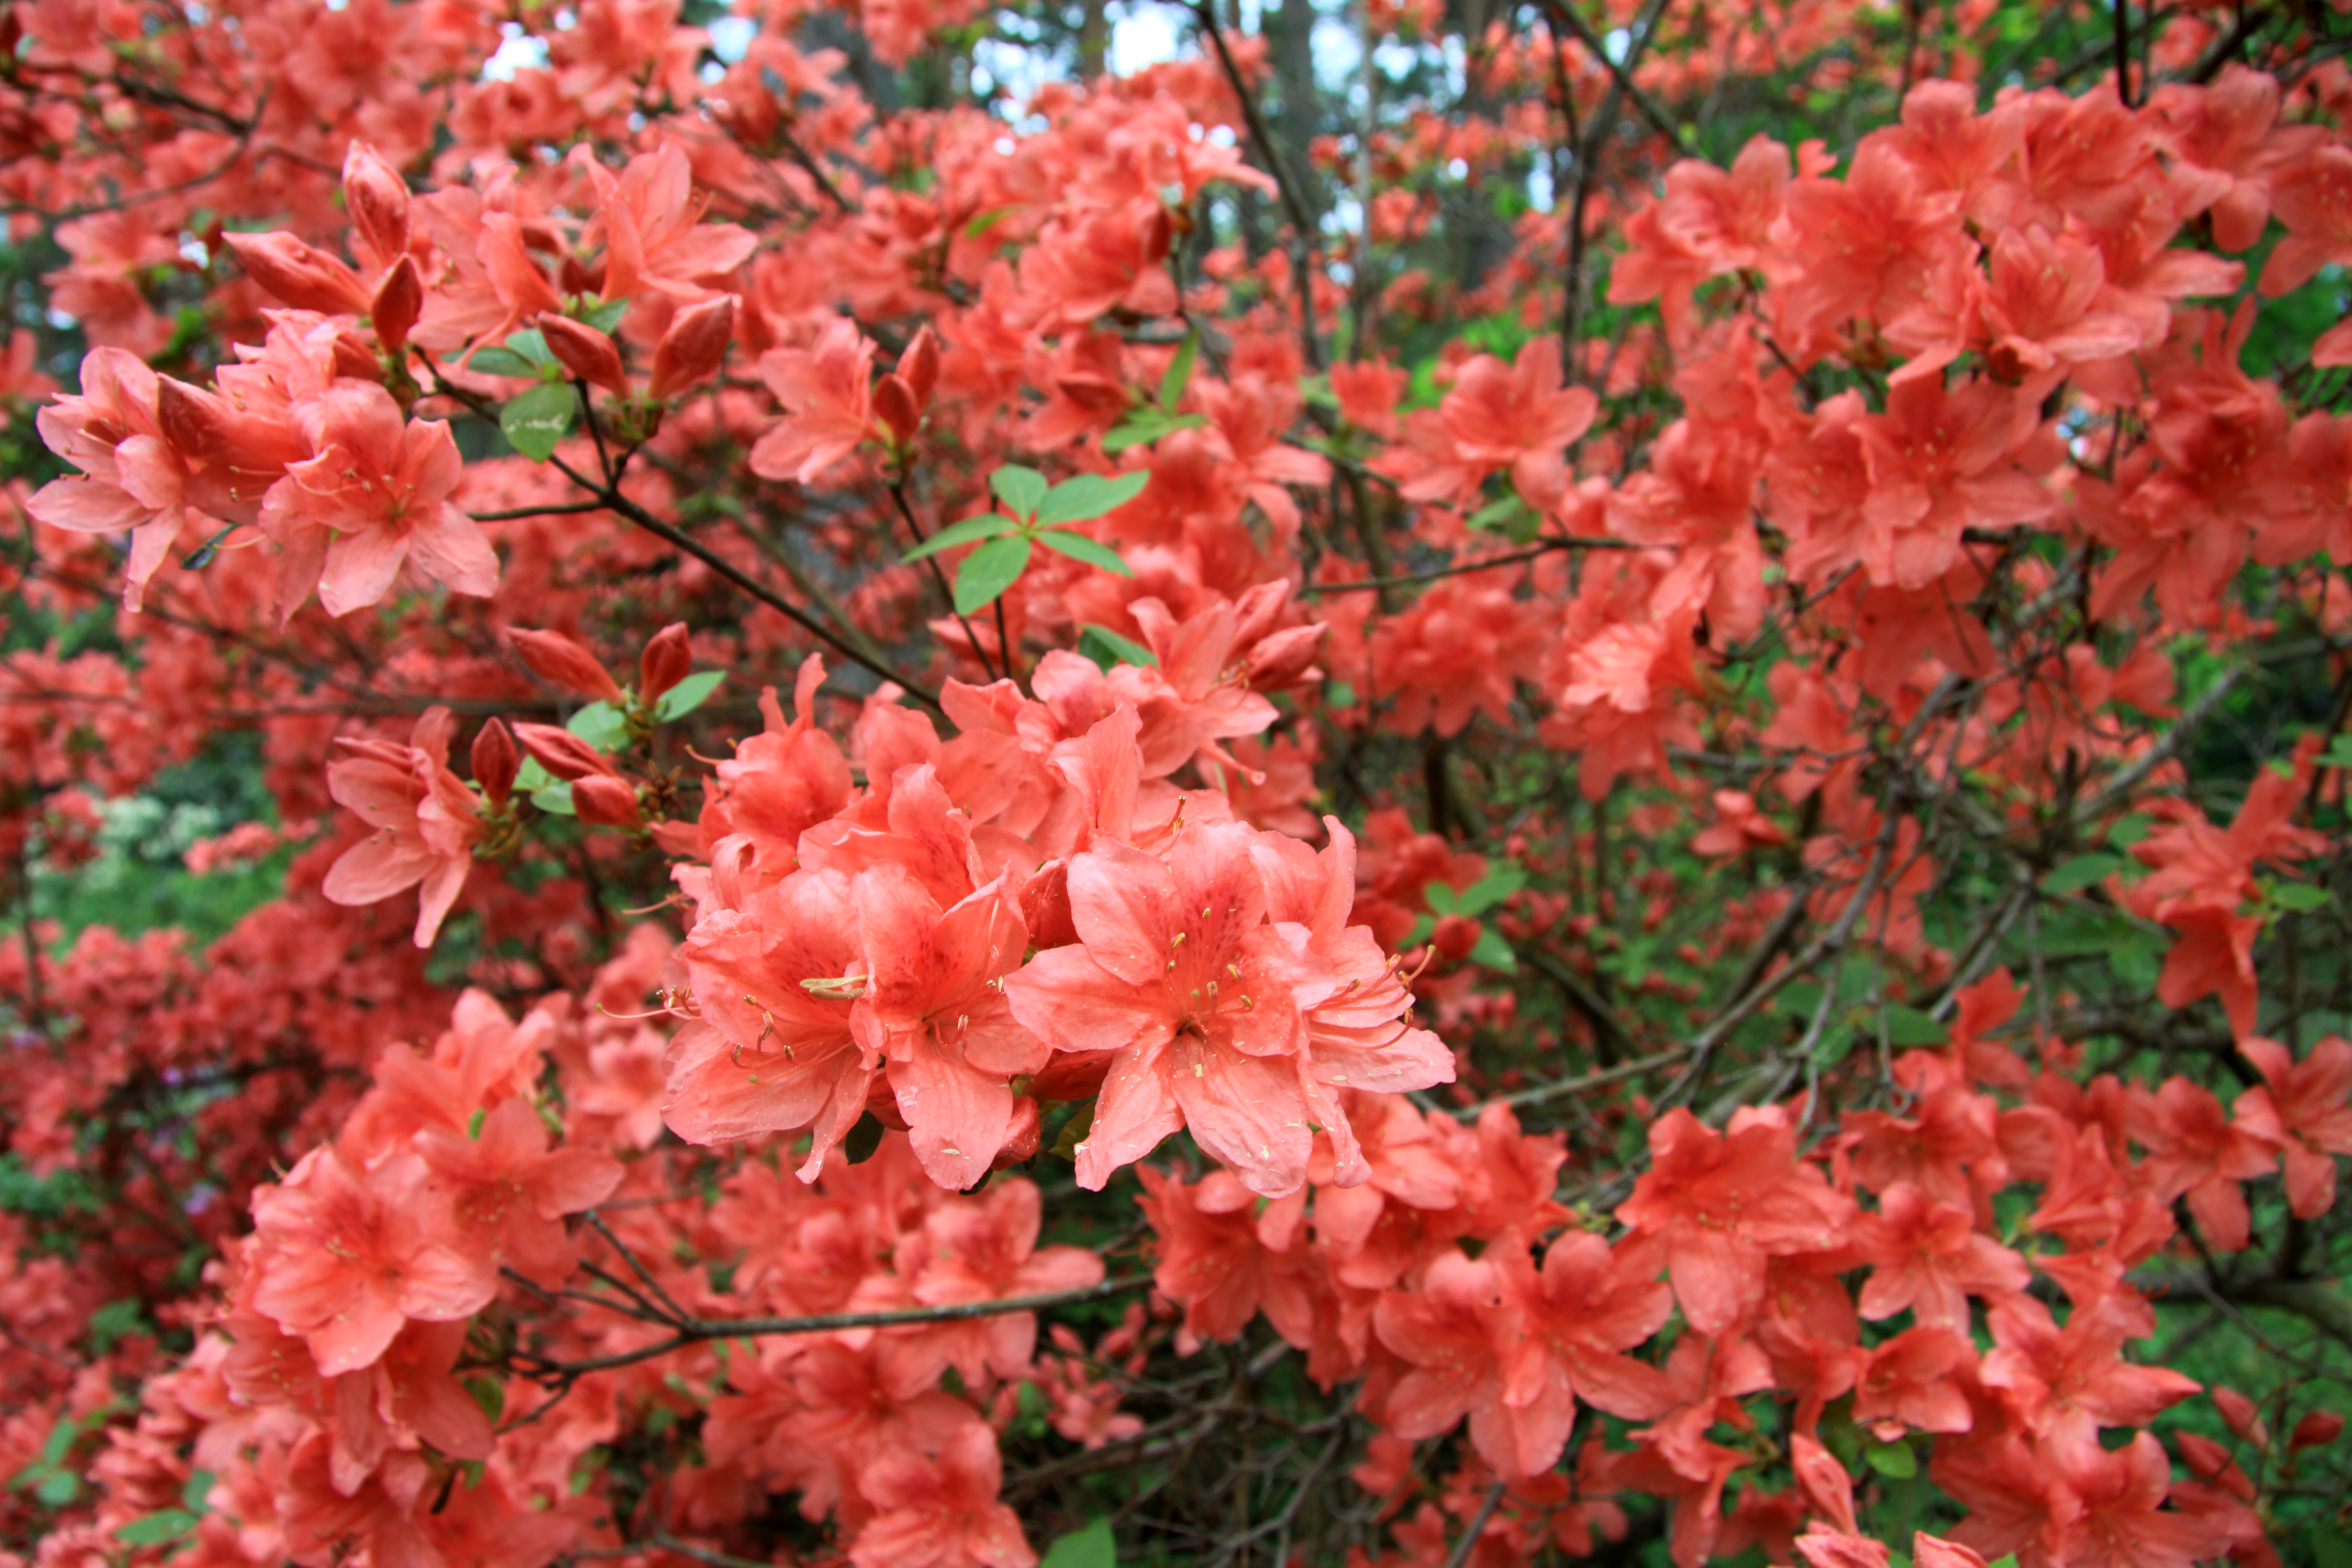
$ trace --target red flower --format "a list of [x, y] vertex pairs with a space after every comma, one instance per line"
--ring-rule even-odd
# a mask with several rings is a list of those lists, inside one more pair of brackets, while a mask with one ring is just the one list
[[435, 1193], [425, 1163], [412, 1153], [392, 1153], [361, 1172], [331, 1145], [307, 1154], [282, 1183], [257, 1193], [254, 1205], [257, 1245], [251, 1263], [259, 1279], [252, 1300], [258, 1310], [306, 1341], [322, 1375], [333, 1376], [371, 1365], [408, 1321], [449, 1321], [472, 1316], [495, 1294], [496, 1276], [488, 1264], [446, 1244], [450, 1230], [446, 1201]]
[[1816, 1168], [1797, 1163], [1794, 1123], [1782, 1114], [1741, 1111], [1727, 1136], [1709, 1128], [1678, 1107], [1653, 1124], [1648, 1137], [1653, 1162], [1616, 1215], [1634, 1231], [1629, 1243], [1644, 1259], [1666, 1264], [1683, 1314], [1696, 1331], [1712, 1337], [1725, 1332], [1763, 1302], [1767, 1261], [1770, 1257], [1831, 1250], [1839, 1245], [1852, 1205], [1832, 1190]]
[[422, 882], [415, 945], [428, 948], [471, 870], [474, 847], [486, 837], [477, 795], [446, 767], [446, 756], [453, 721], [449, 710], [436, 706], [418, 718], [406, 747], [381, 741], [338, 741], [350, 754], [327, 765], [330, 790], [334, 798], [375, 829], [369, 837], [344, 852], [328, 872], [321, 890], [331, 901], [349, 905], [373, 904]]
[[1003, 1470], [994, 1434], [974, 1422], [950, 1436], [931, 1459], [906, 1451], [885, 1453], [858, 1478], [858, 1489], [878, 1511], [850, 1543], [849, 1559], [857, 1568], [1034, 1568], [1037, 1561], [1013, 1510], [997, 1500]]
[[2336, 1155], [2352, 1154], [2352, 1044], [2334, 1036], [2323, 1040], [2299, 1063], [2283, 1044], [2256, 1037], [2245, 1039], [2240, 1047], [2262, 1074], [2264, 1083], [2242, 1094], [2234, 1108], [2237, 1128], [2283, 1150], [2286, 1191], [2294, 1214], [2302, 1218], [2315, 1218], [2332, 1207], [2336, 1187]]

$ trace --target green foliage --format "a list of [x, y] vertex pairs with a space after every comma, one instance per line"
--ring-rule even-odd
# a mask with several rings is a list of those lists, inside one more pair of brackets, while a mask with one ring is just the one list
[[1118, 1556], [1115, 1540], [1108, 1518], [1097, 1518], [1082, 1529], [1064, 1535], [1053, 1542], [1042, 1555], [1039, 1568], [1116, 1568]]
[[500, 427], [513, 449], [536, 460], [546, 461], [569, 432], [577, 411], [577, 395], [571, 386], [559, 383], [550, 383], [529, 389], [508, 402], [500, 411]]

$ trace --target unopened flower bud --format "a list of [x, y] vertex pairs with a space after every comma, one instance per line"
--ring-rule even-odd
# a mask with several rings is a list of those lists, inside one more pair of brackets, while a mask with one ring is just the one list
[[608, 334], [567, 317], [546, 311], [533, 321], [553, 355], [574, 376], [622, 396], [628, 395], [629, 386], [619, 352]]
[[513, 727], [514, 735], [526, 752], [554, 777], [574, 782], [592, 777], [616, 777], [608, 761], [585, 741], [565, 730], [547, 724], [519, 723]]
[[648, 641], [641, 655], [639, 700], [650, 706], [685, 678], [692, 670], [688, 630], [684, 622], [669, 624]]
[[502, 806], [509, 799], [520, 764], [520, 754], [512, 736], [501, 720], [494, 717], [485, 723], [476, 736], [470, 755], [473, 776], [493, 806]]
[[2269, 1447], [2270, 1436], [2257, 1405], [2246, 1395], [2229, 1386], [2217, 1384], [2211, 1388], [2211, 1397], [2231, 1431], [2241, 1438], [2265, 1451]]
[[992, 1170], [1001, 1170], [1034, 1157], [1040, 1146], [1042, 1131], [1042, 1109], [1034, 1098], [1018, 1095], [1013, 1101], [1004, 1140], [991, 1163]]
[[929, 406], [940, 370], [940, 354], [937, 337], [927, 324], [919, 330], [900, 356], [895, 372], [911, 395], [918, 412]]
[[2329, 1444], [2341, 1435], [2346, 1424], [2345, 1416], [2331, 1412], [2312, 1412], [2300, 1418], [2291, 1433], [2289, 1443], [2290, 1450], [2295, 1452]]
[[291, 307], [331, 314], [362, 314], [370, 310], [370, 294], [357, 275], [343, 261], [287, 232], [262, 234], [228, 233], [223, 237], [247, 274], [263, 289]]
[[1475, 948], [1481, 934], [1481, 926], [1477, 921], [1459, 914], [1445, 914], [1436, 921], [1429, 938], [1431, 944], [1443, 958], [1454, 962], [1465, 959]]
[[337, 331], [332, 341], [333, 365], [336, 376], [382, 382], [383, 378], [383, 364], [367, 342], [350, 330]]
[[717, 372], [722, 363], [732, 331], [735, 302], [732, 296], [724, 294], [677, 311], [656, 346], [649, 395], [658, 402]]
[[552, 683], [593, 699], [618, 704], [624, 700], [620, 687], [593, 656], [562, 634], [550, 631], [512, 628], [509, 637], [518, 655], [534, 673]]
[[572, 798], [575, 813], [581, 822], [593, 826], [633, 827], [643, 824], [635, 789], [621, 778], [606, 774], [595, 774], [575, 780], [572, 786]]
[[404, 253], [380, 283], [368, 311], [380, 344], [396, 354], [404, 348], [409, 333], [420, 316], [425, 299], [420, 275], [413, 258]]
[[900, 376], [894, 373], [883, 375], [873, 390], [872, 402], [875, 416], [889, 431], [895, 445], [903, 447], [911, 444], [919, 424], [920, 415], [912, 393]]
[[395, 258], [407, 253], [409, 241], [410, 193], [404, 180], [388, 160], [369, 144], [354, 141], [348, 151], [342, 172], [343, 197], [362, 249], [375, 267], [390, 267]]

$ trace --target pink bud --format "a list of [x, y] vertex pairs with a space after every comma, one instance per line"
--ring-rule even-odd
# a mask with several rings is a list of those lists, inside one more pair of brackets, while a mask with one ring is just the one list
[[267, 234], [226, 234], [223, 237], [247, 272], [260, 288], [289, 306], [332, 314], [362, 314], [370, 310], [370, 295], [359, 278], [344, 262], [289, 233], [275, 232]]
[[903, 379], [896, 373], [884, 375], [874, 387], [872, 402], [875, 416], [890, 432], [895, 445], [903, 447], [911, 443], [920, 422], [920, 415], [912, 393]]
[[420, 276], [413, 258], [404, 253], [380, 283], [368, 310], [380, 344], [395, 353], [403, 350], [422, 310], [424, 295]]
[[387, 267], [408, 251], [410, 191], [397, 170], [372, 146], [355, 140], [349, 148], [342, 172], [344, 200], [362, 249], [376, 267]]
[[549, 631], [512, 628], [509, 637], [521, 660], [535, 673], [552, 683], [590, 698], [617, 704], [623, 700], [623, 693], [614, 679], [593, 656], [563, 635]]
[[656, 345], [654, 357], [650, 395], [657, 402], [716, 372], [723, 362], [733, 328], [734, 297], [724, 294], [677, 311]]
[[560, 779], [576, 781], [593, 777], [617, 778], [606, 759], [586, 742], [567, 731], [548, 724], [519, 723], [513, 727], [515, 737], [528, 752], [551, 774]]
[[688, 628], [683, 622], [668, 625], [648, 641], [641, 656], [640, 702], [651, 705], [691, 672]]
[[2302, 1416], [2293, 1430], [2290, 1439], [2290, 1450], [2299, 1452], [2306, 1448], [2326, 1446], [2341, 1435], [2346, 1424], [2344, 1416], [2329, 1412], [2314, 1412]]
[[929, 405], [936, 383], [940, 366], [940, 355], [937, 339], [929, 325], [924, 325], [900, 355], [896, 373], [911, 395], [914, 405], [919, 412]]
[[635, 790], [623, 779], [607, 774], [595, 774], [575, 780], [572, 794], [574, 810], [580, 821], [588, 825], [632, 827], [642, 824]]
[[2269, 1434], [2256, 1405], [2251, 1398], [2225, 1385], [2215, 1385], [2212, 1390], [2212, 1397], [2226, 1423], [2238, 1436], [2266, 1451], [2270, 1442]]
[[609, 335], [570, 318], [551, 312], [543, 312], [533, 320], [555, 358], [578, 378], [625, 397], [630, 388], [619, 353]]
[[520, 763], [520, 754], [510, 732], [500, 720], [494, 717], [485, 723], [475, 738], [470, 754], [473, 776], [493, 805], [502, 805], [509, 799]]

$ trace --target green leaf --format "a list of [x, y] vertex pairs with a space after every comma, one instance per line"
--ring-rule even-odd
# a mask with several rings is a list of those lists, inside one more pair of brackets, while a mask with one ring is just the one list
[[1100, 518], [1132, 500], [1147, 488], [1151, 477], [1149, 469], [1113, 476], [1084, 474], [1052, 488], [1038, 509], [1035, 520], [1040, 525], [1055, 525]]
[[1081, 627], [1077, 650], [1107, 672], [1115, 665], [1122, 663], [1157, 668], [1157, 658], [1150, 649], [1106, 628], [1085, 623]]
[[910, 563], [943, 550], [1001, 535], [1013, 531], [1017, 526], [1015, 520], [1001, 513], [990, 512], [962, 520], [941, 531], [906, 552], [901, 558], [903, 562]]
[[1132, 411], [1101, 439], [1101, 449], [1108, 456], [1116, 456], [1136, 446], [1151, 444], [1181, 429], [1198, 427], [1206, 425], [1206, 416], [1195, 414], [1171, 416], [1150, 407], [1140, 407]]
[[615, 331], [626, 315], [631, 302], [628, 298], [595, 305], [581, 312], [581, 319], [587, 324], [609, 334]]
[[1108, 1518], [1097, 1518], [1082, 1529], [1059, 1537], [1048, 1546], [1040, 1562], [1040, 1568], [1116, 1568], [1118, 1558], [1115, 1539]]
[[137, 1331], [142, 1323], [140, 1303], [134, 1299], [125, 1299], [107, 1303], [90, 1315], [88, 1330], [94, 1350], [102, 1356], [121, 1339]]
[[1528, 510], [1527, 505], [1516, 493], [1512, 492], [1478, 509], [1466, 519], [1467, 526], [1479, 531], [1490, 531], [1502, 527], [1517, 514]]
[[201, 571], [207, 567], [239, 525], [235, 523], [230, 523], [213, 535], [182, 562], [182, 568], [188, 571]]
[[1132, 411], [1101, 438], [1101, 450], [1108, 456], [1115, 457], [1135, 447], [1151, 444], [1171, 432], [1174, 425], [1154, 408], [1139, 407]]
[[201, 1516], [209, 1510], [209, 1497], [217, 1477], [212, 1471], [200, 1468], [192, 1472], [183, 1489], [183, 1508], [192, 1514]]
[[964, 233], [967, 238], [978, 239], [992, 226], [1016, 209], [1009, 205], [987, 209], [976, 215], [967, 223]]
[[2074, 857], [2060, 864], [2042, 879], [2042, 891], [2054, 895], [2069, 895], [2096, 885], [2124, 868], [2126, 863], [2122, 857], [2111, 854], [2095, 853]]
[[500, 414], [500, 426], [512, 447], [537, 461], [546, 461], [571, 427], [576, 409], [576, 395], [569, 385], [552, 383], [531, 388], [506, 404]]
[[2332, 740], [2328, 748], [2315, 759], [2318, 766], [2332, 768], [2352, 768], [2352, 735], [2337, 735]]
[[1045, 530], [1034, 535], [1035, 541], [1058, 552], [1121, 576], [1133, 577], [1133, 571], [1115, 550], [1082, 534], [1060, 530]]
[[124, 1544], [134, 1547], [160, 1545], [180, 1539], [195, 1526], [196, 1517], [178, 1509], [166, 1509], [133, 1519], [117, 1527], [114, 1532], [116, 1539]]
[[1809, 1020], [1820, 1004], [1824, 994], [1824, 987], [1817, 982], [1801, 980], [1792, 982], [1781, 989], [1775, 1000], [1774, 1006], [1791, 1016]]
[[1870, 1468], [1892, 1479], [1909, 1479], [1917, 1476], [1917, 1457], [1906, 1442], [1891, 1444], [1874, 1444], [1865, 1450], [1864, 1458]]
[[547, 344], [542, 333], [537, 328], [525, 328], [510, 334], [504, 340], [505, 347], [535, 366], [555, 366], [560, 364]]
[[501, 376], [536, 378], [539, 374], [538, 367], [519, 354], [502, 347], [488, 346], [476, 350], [467, 367], [480, 374]]
[[1946, 1026], [1924, 1011], [1897, 1005], [1889, 1005], [1885, 1010], [1886, 1038], [1893, 1045], [1900, 1047], [1924, 1047], [1946, 1044], [1949, 1037]]
[[503, 1384], [498, 1378], [479, 1376], [465, 1380], [464, 1387], [494, 1426], [502, 1415], [504, 1405]]
[[1159, 392], [1158, 402], [1161, 411], [1171, 415], [1175, 413], [1189, 383], [1199, 352], [1198, 333], [1189, 331], [1163, 374]]
[[2107, 836], [2107, 843], [2116, 847], [2127, 849], [2147, 838], [2154, 827], [2153, 819], [2144, 814], [2131, 814], [2118, 820], [2110, 829]]
[[513, 787], [527, 795], [550, 786], [556, 781], [535, 758], [526, 755], [519, 765]]
[[1063, 1126], [1051, 1151], [1055, 1155], [1068, 1161], [1075, 1161], [1077, 1145], [1085, 1141], [1091, 1130], [1097, 1101], [1090, 1100], [1080, 1103]]
[[2325, 887], [2297, 883], [2278, 883], [2270, 889], [2271, 900], [2284, 910], [2300, 912], [2309, 912], [2327, 907], [2332, 901], [2332, 895]]
[[1515, 952], [1498, 932], [1482, 925], [1479, 935], [1468, 955], [1471, 961], [1484, 967], [1506, 973], [1517, 973], [1517, 966]]
[[990, 479], [991, 489], [1014, 516], [1024, 519], [1034, 517], [1049, 489], [1045, 477], [1034, 469], [1021, 465], [1006, 465], [994, 470]]
[[1423, 889], [1424, 901], [1433, 911], [1442, 915], [1450, 915], [1462, 912], [1459, 898], [1452, 887], [1443, 881], [1431, 881]]
[[540, 810], [554, 815], [577, 816], [572, 801], [571, 782], [566, 781], [554, 784], [530, 792], [530, 798]]
[[1460, 895], [1459, 909], [1463, 914], [1476, 915], [1508, 900], [1524, 887], [1528, 879], [1525, 870], [1515, 865], [1507, 865], [1490, 871], [1478, 882]]
[[1343, 710], [1356, 706], [1357, 694], [1350, 682], [1333, 680], [1324, 688], [1324, 698], [1327, 704], [1336, 710]]
[[689, 714], [707, 701], [724, 679], [724, 671], [711, 670], [690, 674], [663, 694], [656, 703], [656, 717], [660, 721], [670, 722]]
[[44, 1468], [53, 1469], [61, 1466], [82, 1432], [81, 1423], [65, 1419], [55, 1424], [47, 1436], [38, 1466], [31, 1468]]
[[[2332, 1522], [2323, 1520], [2315, 1522], [2310, 1529], [2310, 1539], [2316, 1568], [2352, 1568], [2352, 1542]], [[2001, 1568], [1998, 1563], [1991, 1568]]]
[[[2014, 1552], [2010, 1552], [1989, 1563], [1988, 1568], [2020, 1568], [2018, 1557]], [[2348, 1560], [2341, 1568], [2352, 1568], [2352, 1560]]]
[[1832, 1024], [1825, 1027], [1814, 1048], [1813, 1059], [1821, 1068], [1831, 1068], [1843, 1062], [1854, 1047], [1858, 1036], [1849, 1025]]
[[58, 1469], [54, 1469], [42, 1474], [34, 1489], [37, 1500], [50, 1508], [60, 1508], [72, 1501], [79, 1493], [79, 1481], [72, 1473]]
[[569, 731], [606, 754], [616, 753], [625, 748], [627, 742], [626, 721], [623, 712], [610, 702], [599, 700], [584, 706], [572, 715], [565, 727]]
[[1017, 535], [988, 541], [972, 551], [961, 563], [953, 585], [954, 607], [959, 615], [970, 616], [992, 603], [1019, 579], [1030, 561], [1033, 546], [1029, 537]]

